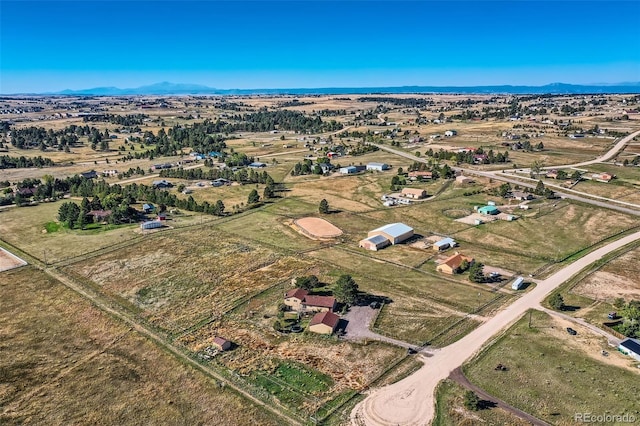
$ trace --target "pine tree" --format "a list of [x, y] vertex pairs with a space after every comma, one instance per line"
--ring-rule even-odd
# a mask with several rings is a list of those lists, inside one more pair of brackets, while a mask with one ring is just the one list
[[320, 202], [319, 207], [319, 213], [324, 214], [329, 214], [329, 205], [326, 199], [322, 199]]

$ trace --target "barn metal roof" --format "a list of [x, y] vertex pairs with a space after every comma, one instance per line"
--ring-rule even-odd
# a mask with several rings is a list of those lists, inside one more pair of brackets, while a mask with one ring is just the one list
[[640, 355], [640, 345], [636, 340], [629, 338], [620, 343], [620, 347], [621, 346], [631, 351], [636, 354]]
[[409, 232], [413, 232], [413, 228], [409, 227], [409, 226], [402, 223], [394, 223], [392, 224], [388, 224], [374, 230], [371, 232], [384, 232], [393, 237], [398, 237]]

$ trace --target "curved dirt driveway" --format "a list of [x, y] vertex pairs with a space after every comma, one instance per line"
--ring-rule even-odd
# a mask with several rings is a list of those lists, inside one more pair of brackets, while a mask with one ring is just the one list
[[352, 424], [393, 426], [400, 425], [428, 425], [434, 417], [434, 392], [438, 383], [449, 376], [453, 370], [460, 366], [477, 352], [487, 341], [519, 319], [523, 313], [532, 308], [537, 308], [542, 300], [552, 291], [582, 269], [601, 258], [608, 253], [627, 244], [640, 239], [639, 231], [594, 251], [542, 281], [533, 289], [462, 339], [438, 351], [430, 358], [424, 358], [425, 365], [414, 374], [394, 384], [374, 391], [363, 401], [355, 407], [351, 415]]

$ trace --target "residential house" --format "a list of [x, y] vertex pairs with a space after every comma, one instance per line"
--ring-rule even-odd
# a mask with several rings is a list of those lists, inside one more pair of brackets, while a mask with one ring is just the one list
[[284, 304], [290, 307], [295, 311], [302, 311], [302, 303], [304, 299], [308, 294], [308, 291], [300, 288], [296, 288], [288, 291], [284, 296]]
[[318, 312], [331, 311], [335, 310], [337, 303], [335, 297], [329, 296], [309, 295], [308, 291], [300, 288], [296, 288], [288, 291], [284, 296], [284, 304], [292, 309], [292, 310], [300, 312]]
[[111, 210], [92, 210], [87, 213], [87, 216], [92, 216], [95, 223], [96, 222], [103, 222], [111, 216], [112, 212]]
[[554, 170], [556, 169], [547, 171], [546, 176], [548, 178], [557, 179], [558, 177], [558, 170]]
[[337, 315], [332, 312], [326, 311], [327, 312], [318, 313], [312, 318], [309, 324], [309, 331], [320, 334], [324, 334], [331, 335], [336, 329], [339, 323], [340, 319]]
[[307, 312], [322, 312], [329, 311], [333, 312], [336, 308], [337, 302], [335, 298], [331, 296], [306, 295], [302, 302], [302, 311]]
[[146, 204], [143, 204], [142, 208], [145, 214], [146, 213], [151, 213], [155, 209], [154, 205], [149, 203], [144, 203]]
[[512, 191], [511, 194], [511, 198], [522, 201], [535, 199], [534, 198], [534, 196], [530, 193], [529, 193], [522, 191]]
[[412, 171], [408, 173], [408, 177], [412, 180], [421, 180], [432, 179], [433, 175], [434, 174], [430, 171]]
[[248, 165], [249, 168], [254, 168], [254, 169], [267, 167], [268, 166], [264, 163], [260, 162], [254, 162]]
[[401, 196], [408, 198], [417, 199], [422, 199], [427, 197], [427, 193], [424, 189], [412, 188], [403, 188], [401, 192]]
[[86, 179], [93, 179], [98, 177], [98, 175], [96, 171], [94, 170], [89, 171], [80, 173], [80, 176]]
[[456, 252], [455, 254], [446, 259], [441, 263], [437, 266], [436, 270], [439, 272], [451, 275], [458, 273], [460, 268], [465, 260], [469, 265], [473, 263], [475, 259], [460, 254]]
[[162, 179], [163, 180], [157, 180], [152, 182], [153, 187], [158, 188], [169, 188], [173, 186], [173, 184], [166, 180]]

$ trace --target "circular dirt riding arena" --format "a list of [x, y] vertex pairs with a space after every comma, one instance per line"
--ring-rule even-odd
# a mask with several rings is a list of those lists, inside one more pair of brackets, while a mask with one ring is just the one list
[[313, 217], [306, 217], [308, 218], [295, 219], [293, 223], [305, 236], [316, 239], [324, 239], [339, 237], [343, 232], [338, 228], [324, 219]]

